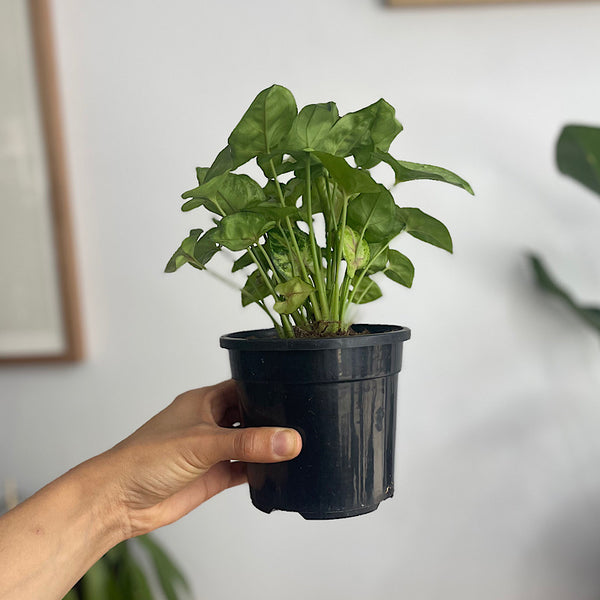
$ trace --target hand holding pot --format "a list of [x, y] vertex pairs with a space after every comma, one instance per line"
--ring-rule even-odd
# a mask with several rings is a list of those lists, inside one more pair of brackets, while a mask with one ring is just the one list
[[189, 391], [179, 396], [166, 408], [129, 437], [98, 459], [105, 459], [118, 474], [118, 494], [125, 512], [128, 537], [142, 534], [177, 520], [219, 492], [247, 481], [245, 462], [260, 463], [278, 462], [291, 459], [299, 454], [302, 443], [300, 435], [295, 430], [269, 427], [240, 429], [231, 426], [239, 420], [238, 395], [235, 383], [230, 380], [217, 385]]
[[142, 534], [177, 520], [220, 491], [247, 481], [245, 462], [279, 462], [293, 458], [301, 451], [301, 437], [296, 431], [282, 428], [231, 428], [239, 420], [237, 391], [233, 380], [213, 386], [186, 392], [129, 437], [110, 450], [79, 465], [0, 518], [0, 599], [7, 600], [29, 598], [60, 599], [91, 566], [112, 547], [125, 539]]

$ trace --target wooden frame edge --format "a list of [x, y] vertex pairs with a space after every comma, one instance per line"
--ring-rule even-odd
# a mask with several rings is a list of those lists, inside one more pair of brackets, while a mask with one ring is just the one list
[[61, 314], [66, 346], [66, 350], [60, 354], [11, 356], [1, 357], [0, 364], [8, 364], [72, 362], [83, 360], [84, 348], [81, 324], [81, 318], [70, 208], [70, 199], [64, 148], [56, 66], [52, 30], [51, 12], [48, 0], [27, 0], [29, 23], [33, 45], [34, 64], [44, 140], [44, 147], [49, 183], [53, 236], [59, 282]]

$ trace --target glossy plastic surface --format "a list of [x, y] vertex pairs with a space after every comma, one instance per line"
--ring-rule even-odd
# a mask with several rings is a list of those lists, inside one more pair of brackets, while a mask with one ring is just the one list
[[371, 334], [340, 338], [279, 340], [268, 330], [232, 334], [221, 338], [221, 345], [229, 349], [232, 373], [240, 388], [243, 426], [290, 426], [302, 433], [303, 449], [299, 457], [289, 462], [269, 465], [249, 464], [248, 472], [252, 501], [262, 511], [282, 510], [299, 512], [305, 519], [330, 519], [354, 516], [375, 510], [381, 501], [393, 495], [397, 380], [402, 358], [402, 342], [410, 338], [410, 330], [396, 326], [360, 325]]

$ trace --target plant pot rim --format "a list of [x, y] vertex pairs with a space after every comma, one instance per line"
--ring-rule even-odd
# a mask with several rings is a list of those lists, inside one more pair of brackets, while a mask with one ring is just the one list
[[[396, 325], [372, 324], [353, 324], [352, 328], [359, 332], [360, 335], [313, 338], [299, 338], [283, 339], [278, 337], [274, 328], [234, 332], [220, 337], [220, 346], [229, 350], [262, 351], [279, 351], [318, 350], [364, 347], [399, 343], [410, 339], [411, 333], [409, 328]], [[369, 333], [360, 333], [364, 331]]]

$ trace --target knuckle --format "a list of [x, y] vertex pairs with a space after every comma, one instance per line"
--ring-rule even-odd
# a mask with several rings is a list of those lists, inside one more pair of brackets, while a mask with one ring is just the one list
[[252, 430], [240, 430], [237, 434], [234, 440], [234, 447], [236, 454], [242, 459], [247, 459], [255, 457], [259, 444], [257, 432]]

